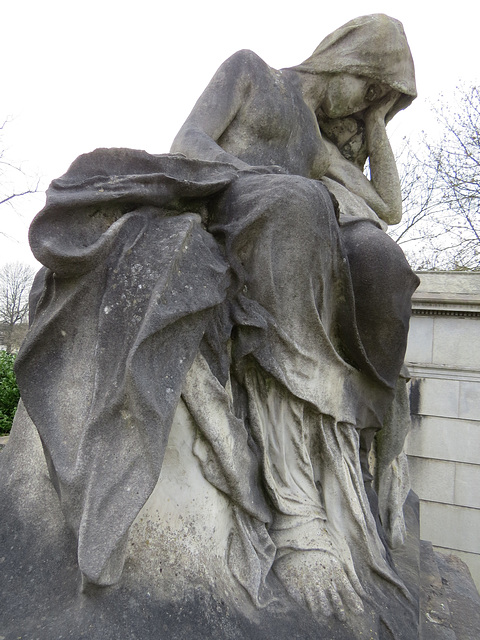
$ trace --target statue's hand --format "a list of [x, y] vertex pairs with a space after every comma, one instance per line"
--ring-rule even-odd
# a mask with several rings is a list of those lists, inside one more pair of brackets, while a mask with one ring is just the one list
[[363, 611], [362, 597], [365, 593], [355, 573], [343, 565], [339, 559], [329, 552], [316, 550], [294, 551], [276, 560], [274, 566], [275, 573], [292, 597], [315, 615], [319, 614], [327, 617], [333, 614], [342, 621], [346, 619], [348, 613], [359, 613]]
[[393, 89], [381, 99], [370, 106], [365, 112], [365, 121], [367, 126], [372, 119], [385, 121], [386, 116], [398, 100], [401, 94]]

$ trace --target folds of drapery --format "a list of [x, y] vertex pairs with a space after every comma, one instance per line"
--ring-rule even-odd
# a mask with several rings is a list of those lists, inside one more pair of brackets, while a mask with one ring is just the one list
[[[343, 237], [324, 186], [297, 176], [239, 175], [230, 165], [193, 161], [177, 156], [155, 156], [132, 150], [100, 150], [80, 157], [63, 177], [51, 183], [46, 206], [32, 223], [30, 239], [35, 256], [46, 266], [35, 286], [33, 324], [17, 360], [17, 375], [24, 403], [41, 436], [51, 476], [67, 520], [78, 538], [78, 564], [87, 581], [109, 585], [121, 577], [128, 529], [158, 481], [174, 412], [181, 392], [206, 441], [209, 467], [201, 461], [208, 480], [232, 499], [240, 533], [230, 544], [230, 566], [255, 601], [261, 602], [263, 586], [275, 552], [265, 527], [271, 517], [258, 485], [256, 461], [245, 450], [246, 428], [229, 408], [224, 427], [244, 456], [233, 455], [210, 422], [208, 407], [194, 406], [202, 378], [218, 394], [217, 405], [227, 402], [222, 391], [231, 362], [226, 343], [232, 328], [232, 358], [240, 381], [243, 364], [253, 361], [294, 395], [340, 423], [379, 426], [394, 385], [396, 361], [401, 362], [408, 322], [407, 299], [414, 280], [397, 290], [396, 285], [408, 271], [398, 258], [384, 274], [375, 267], [362, 273], [362, 260], [356, 248], [371, 239], [371, 223], [360, 233], [348, 232], [360, 226], [353, 221]], [[395, 306], [384, 345], [378, 351], [374, 333], [368, 333], [371, 304], [355, 297], [353, 284], [365, 294], [374, 275], [378, 300], [389, 285], [388, 274], [402, 266], [382, 317], [388, 317], [388, 304]], [[384, 369], [382, 355], [394, 343], [397, 327], [403, 332], [397, 339], [395, 362]], [[201, 372], [191, 366], [201, 349], [206, 358]], [[207, 207], [211, 223], [207, 232], [201, 221]], [[352, 283], [352, 263], [359, 270]]]
[[79, 158], [62, 178], [52, 183], [47, 195], [47, 204], [31, 225], [30, 240], [35, 256], [45, 264], [43, 288], [37, 297], [32, 326], [17, 360], [16, 372], [24, 403], [40, 434], [52, 478], [66, 518], [78, 538], [78, 562], [86, 581], [108, 585], [119, 579], [123, 567], [126, 538], [130, 526], [158, 480], [169, 431], [185, 376], [198, 350], [211, 309], [223, 301], [229, 283], [228, 267], [212, 237], [202, 228], [198, 202], [224, 187], [235, 175], [231, 167], [214, 163], [198, 163], [173, 156], [154, 156], [130, 150], [100, 150]]
[[293, 395], [310, 403], [320, 411], [342, 422], [380, 428], [403, 362], [410, 314], [410, 299], [418, 281], [396, 244], [370, 221], [343, 216], [338, 225], [328, 192], [322, 184], [299, 176], [287, 175], [247, 175], [240, 177], [222, 193], [209, 229], [225, 246], [226, 257], [232, 269], [236, 290], [231, 312], [237, 329], [232, 354], [237, 367], [250, 355], [267, 372], [284, 385]]
[[[223, 191], [209, 230], [224, 244], [237, 291], [231, 306], [235, 329], [232, 354], [235, 373], [247, 389], [250, 428], [258, 443], [262, 462], [263, 482], [276, 509], [270, 534], [281, 554], [283, 548], [325, 550], [329, 541], [311, 534], [323, 519], [338, 549], [337, 554], [349, 571], [354, 567], [376, 594], [391, 589], [409, 611], [409, 596], [387, 560], [365, 492], [359, 456], [359, 429], [380, 429], [391, 401], [404, 356], [410, 313], [410, 298], [418, 282], [399, 248], [372, 221], [342, 216], [339, 225], [327, 190], [320, 183], [297, 176], [273, 175], [243, 175]], [[323, 493], [322, 499], [318, 494], [317, 479]]]

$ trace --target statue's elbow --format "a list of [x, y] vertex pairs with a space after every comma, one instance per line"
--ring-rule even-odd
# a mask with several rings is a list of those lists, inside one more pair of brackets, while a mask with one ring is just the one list
[[394, 216], [391, 223], [389, 224], [394, 225], [395, 225], [400, 223], [402, 219], [402, 212], [400, 212], [395, 216]]
[[390, 226], [395, 225], [400, 223], [402, 218], [402, 208], [398, 209], [390, 209], [386, 211], [382, 215], [378, 216], [383, 220]]

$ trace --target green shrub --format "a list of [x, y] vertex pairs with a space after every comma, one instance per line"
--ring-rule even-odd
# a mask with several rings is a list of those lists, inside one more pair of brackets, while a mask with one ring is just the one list
[[10, 354], [2, 350], [0, 352], [0, 435], [4, 435], [9, 434], [17, 406], [20, 396], [19, 390], [17, 385], [13, 368], [15, 358], [15, 354]]

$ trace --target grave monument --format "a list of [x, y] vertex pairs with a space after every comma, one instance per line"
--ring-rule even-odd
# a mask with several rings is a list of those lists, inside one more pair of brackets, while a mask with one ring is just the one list
[[[31, 290], [31, 326], [15, 365], [22, 398], [9, 443], [1, 455], [2, 501], [2, 636], [10, 638], [266, 638], [415, 639], [419, 605], [390, 552], [406, 538], [403, 505], [409, 489], [402, 446], [408, 415], [403, 368], [412, 294], [418, 282], [397, 245], [384, 232], [401, 218], [401, 188], [385, 124], [416, 97], [414, 66], [401, 23], [381, 14], [354, 19], [327, 37], [303, 64], [275, 71], [250, 50], [237, 52], [218, 69], [165, 156], [127, 149], [100, 149], [79, 157], [48, 190], [46, 206], [33, 221], [30, 232], [31, 249], [43, 265]], [[370, 177], [362, 172], [368, 158]]]

